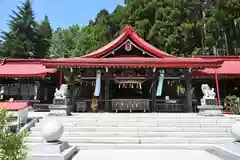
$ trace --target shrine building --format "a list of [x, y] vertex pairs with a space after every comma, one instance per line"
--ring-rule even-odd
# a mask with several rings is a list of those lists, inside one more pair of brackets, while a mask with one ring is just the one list
[[[176, 57], [169, 54], [156, 48], [141, 38], [131, 26], [127, 25], [116, 39], [99, 49], [82, 57], [64, 58], [33, 60], [25, 59], [3, 59], [0, 68], [0, 78], [1, 92], [3, 95], [3, 101], [12, 97], [17, 100], [30, 100], [37, 105], [51, 104], [53, 99], [55, 88], [59, 88], [62, 84], [68, 84], [69, 90], [69, 97], [71, 100], [71, 112], [87, 111], [91, 112], [94, 103], [98, 112], [193, 112], [197, 112], [197, 106], [200, 102], [202, 96], [201, 85], [206, 84], [215, 89], [217, 97], [218, 104], [221, 104], [227, 94], [234, 94], [240, 97], [238, 90], [240, 71], [240, 60], [238, 56], [220, 57], [215, 56], [183, 57]], [[233, 88], [226, 86], [228, 82]]]

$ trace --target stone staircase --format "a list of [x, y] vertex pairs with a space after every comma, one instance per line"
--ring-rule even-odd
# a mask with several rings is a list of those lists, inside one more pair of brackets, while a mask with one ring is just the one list
[[31, 130], [31, 134], [26, 140], [28, 146], [29, 146], [45, 142], [41, 136], [41, 129], [44, 124], [54, 119], [63, 124], [64, 128], [64, 133], [61, 139], [63, 141], [67, 141], [71, 144], [75, 145], [80, 149], [147, 149], [180, 148], [189, 149], [194, 148], [198, 148], [210, 146], [217, 144], [223, 144], [233, 140], [230, 132], [231, 130], [231, 125], [235, 123], [238, 119], [222, 116], [224, 117], [203, 117], [196, 114], [186, 114], [180, 113], [176, 114], [162, 113], [148, 113], [144, 114], [136, 113], [127, 114], [119, 113], [84, 113], [80, 114], [75, 114], [70, 117], [46, 117], [40, 120]]

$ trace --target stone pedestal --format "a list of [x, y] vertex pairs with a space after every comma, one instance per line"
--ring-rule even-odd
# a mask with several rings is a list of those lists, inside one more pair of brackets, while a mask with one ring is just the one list
[[235, 142], [231, 142], [224, 144], [221, 148], [222, 150], [239, 158], [240, 160], [240, 142], [234, 141]]
[[68, 98], [54, 98], [53, 101], [53, 105], [68, 105], [70, 101]]
[[232, 135], [235, 139], [237, 141], [240, 143], [240, 122], [238, 122], [232, 125], [231, 133]]
[[223, 116], [223, 111], [222, 113], [223, 106], [219, 105], [202, 105], [197, 107], [199, 110], [199, 114], [203, 116]]
[[220, 151], [224, 152], [230, 155], [232, 155], [236, 158], [234, 159], [240, 159], [240, 122], [238, 122], [232, 125], [232, 127], [231, 132], [233, 136], [236, 139], [232, 142], [229, 142], [223, 145], [224, 146], [219, 146]]
[[196, 107], [199, 109], [199, 114], [205, 116], [221, 116], [223, 115], [222, 108], [223, 110], [223, 106], [219, 105], [218, 106], [217, 99], [213, 97], [209, 97], [207, 98], [202, 98], [201, 101], [201, 106]]
[[30, 150], [28, 153], [27, 160], [70, 160], [71, 157], [77, 152], [77, 148], [74, 146], [69, 146], [68, 142], [62, 142], [58, 141], [60, 142], [48, 143], [44, 143], [36, 145], [30, 148]]
[[45, 140], [45, 142], [40, 144], [35, 145], [30, 148], [29, 149], [28, 153], [27, 160], [70, 160], [77, 150], [78, 149], [74, 146], [69, 146], [68, 142], [62, 142], [59, 140], [61, 137], [64, 131], [63, 125], [57, 121], [49, 121], [49, 122], [42, 126], [42, 135]]
[[69, 107], [70, 109], [71, 105], [69, 105], [70, 100], [67, 98], [54, 98], [53, 100], [53, 104], [49, 106], [50, 112], [49, 116], [50, 115], [55, 116], [68, 116], [72, 114], [69, 111]]

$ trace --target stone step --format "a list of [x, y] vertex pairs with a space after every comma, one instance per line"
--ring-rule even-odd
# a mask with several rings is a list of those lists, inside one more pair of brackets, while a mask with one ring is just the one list
[[[167, 118], [200, 118], [205, 119], [203, 118], [220, 119], [226, 119], [237, 118], [235, 117], [231, 117], [227, 115], [228, 116], [217, 116], [207, 117], [201, 116], [196, 113], [160, 113], [116, 113], [112, 112], [114, 113], [72, 113], [73, 116], [69, 117], [69, 119], [79, 117], [91, 117], [96, 118], [103, 117], [101, 118], [112, 117], [116, 118], [119, 117], [126, 117], [143, 118], [160, 118], [158, 117]], [[59, 118], [59, 116], [52, 116], [50, 117], [55, 117]]]
[[[231, 137], [231, 133], [225, 132], [183, 132], [64, 132], [62, 137], [174, 137], [195, 138], [211, 137], [215, 138], [220, 137]], [[29, 135], [32, 137], [42, 137], [41, 132], [34, 131]]]
[[[182, 121], [140, 121], [136, 122], [130, 121], [117, 121], [119, 122], [111, 121], [77, 121], [64, 121], [56, 120], [62, 124], [69, 124], [69, 125], [73, 124], [82, 125], [91, 125], [95, 124], [100, 125], [110, 125], [108, 124], [117, 125], [122, 125], [124, 124], [129, 125], [127, 124], [132, 125], [134, 124], [142, 126], [142, 124], [155, 125], [189, 125], [187, 124], [194, 125], [212, 125], [210, 126], [219, 125], [231, 125], [237, 122], [234, 121], [234, 122], [199, 122], [190, 121], [186, 122]], [[38, 123], [43, 125], [53, 120], [49, 120], [47, 121], [41, 121]]]
[[93, 120], [102, 121], [142, 121], [140, 120], [149, 121], [191, 121], [191, 120], [195, 122], [196, 121], [208, 121], [206, 122], [215, 121], [220, 121], [225, 122], [223, 121], [229, 122], [236, 121], [236, 119], [224, 118], [210, 118], [206, 117], [202, 118], [195, 118], [187, 117], [183, 118], [173, 117], [169, 118], [161, 117], [93, 117], [89, 116], [89, 117], [53, 117], [46, 117], [42, 120], [49, 120], [53, 119], [63, 121], [83, 121], [81, 120], [88, 121], [95, 121]]
[[[66, 132], [229, 132], [231, 129], [231, 127], [213, 127], [209, 126], [209, 127], [168, 127], [65, 127], [64, 130]], [[31, 131], [41, 131], [43, 127], [39, 127], [37, 126], [32, 128], [31, 127]]]
[[[138, 122], [134, 123], [133, 122], [129, 123], [121, 122], [117, 123], [111, 122], [97, 122], [93, 123], [87, 122], [86, 123], [82, 122], [66, 122], [61, 124], [65, 127], [79, 127], [83, 126], [100, 127], [100, 126], [105, 127], [222, 127], [231, 127], [232, 124], [228, 123], [213, 124], [211, 123], [148, 123], [146, 122], [142, 123]], [[36, 127], [41, 127], [48, 123], [46, 122], [41, 122], [36, 124]]]
[[[103, 149], [186, 149], [201, 150], [212, 149], [212, 147], [216, 144], [114, 144], [96, 143], [72, 143], [69, 145], [73, 145], [77, 147], [78, 149], [83, 150], [87, 150], [92, 149], [96, 150]], [[33, 146], [38, 144], [40, 143], [26, 143], [26, 146], [29, 148], [33, 148]]]
[[109, 148], [114, 149], [158, 149], [179, 147], [181, 149], [185, 149], [203, 146], [212, 146], [214, 144], [224, 144], [233, 139], [230, 132], [232, 124], [236, 123], [236, 119], [223, 116], [221, 117], [208, 117], [196, 116], [196, 114], [170, 114], [148, 113], [144, 114], [134, 113], [129, 114], [99, 113], [74, 113], [73, 116], [67, 117], [45, 117], [31, 129], [30, 136], [26, 138], [27, 145], [30, 146], [35, 144], [44, 142], [41, 133], [42, 127], [47, 123], [54, 120], [63, 124], [64, 128], [64, 132], [61, 138], [62, 141], [67, 141], [71, 144], [77, 145], [79, 149], [105, 149]]
[[[222, 138], [189, 138], [169, 137], [162, 138], [150, 137], [103, 137], [63, 137], [59, 140], [64, 141], [66, 141], [70, 143], [96, 143], [115, 144], [223, 144], [227, 142], [228, 141], [233, 141], [233, 138], [226, 137]], [[44, 139], [41, 137], [28, 137], [24, 140], [28, 143], [43, 143]]]
[[124, 117], [118, 118], [113, 117], [111, 118], [103, 118], [105, 117], [100, 118], [84, 117], [76, 117], [68, 119], [64, 117], [62, 118], [48, 118], [50, 117], [42, 119], [43, 120], [51, 120], [53, 119], [61, 121], [71, 121], [69, 122], [76, 121], [98, 121], [117, 122], [121, 121], [126, 122], [138, 122], [145, 121], [150, 122], [154, 121], [156, 122], [167, 121], [174, 122], [178, 121], [189, 122], [234, 122], [237, 120], [235, 119], [213, 119], [205, 118], [201, 119], [187, 118], [182, 118], [184, 119], [178, 118], [133, 118]]

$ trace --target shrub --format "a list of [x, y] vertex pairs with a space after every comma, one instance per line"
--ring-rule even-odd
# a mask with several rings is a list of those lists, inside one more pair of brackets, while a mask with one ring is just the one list
[[227, 110], [231, 110], [234, 114], [239, 114], [240, 112], [240, 104], [239, 97], [238, 97], [234, 95], [230, 95], [226, 97], [224, 101], [224, 106]]
[[3, 109], [0, 109], [0, 159], [3, 160], [24, 160], [26, 157], [24, 141], [24, 137], [28, 135], [26, 133], [12, 132], [10, 131], [9, 126], [11, 122], [12, 117], [10, 113]]

